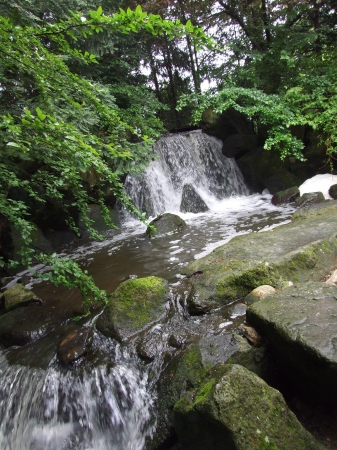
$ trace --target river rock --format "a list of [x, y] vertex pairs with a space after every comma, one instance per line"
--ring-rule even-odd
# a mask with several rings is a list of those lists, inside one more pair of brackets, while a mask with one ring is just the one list
[[204, 201], [199, 195], [191, 184], [185, 184], [183, 187], [182, 198], [180, 206], [180, 211], [184, 213], [190, 212], [195, 213], [205, 212], [210, 210]]
[[32, 290], [28, 290], [21, 284], [17, 284], [4, 292], [5, 310], [9, 311], [13, 309], [31, 304], [42, 304], [42, 301], [36, 296]]
[[[164, 369], [159, 380], [157, 388], [159, 401], [158, 408], [158, 427], [156, 434], [155, 441], [161, 442], [168, 437], [169, 431], [173, 424], [173, 408], [175, 404], [188, 389], [197, 389], [204, 380], [210, 370], [219, 363], [229, 363], [240, 364], [260, 375], [264, 372], [265, 362], [265, 347], [252, 347], [245, 338], [236, 333], [229, 334], [225, 331], [222, 332], [216, 335], [207, 335], [202, 337], [198, 342], [194, 342], [180, 351], [178, 351]], [[150, 448], [157, 448], [156, 445]]]
[[130, 337], [155, 321], [159, 320], [165, 312], [165, 304], [168, 299], [169, 290], [167, 281], [161, 278], [150, 276], [150, 277], [131, 279], [121, 283], [114, 293], [110, 295], [108, 304], [97, 322], [97, 329], [106, 336], [114, 338], [121, 341]]
[[174, 406], [174, 424], [179, 440], [186, 449], [201, 450], [260, 450], [264, 449], [295, 450], [323, 450], [323, 448], [299, 422], [296, 417], [290, 410], [280, 392], [270, 387], [258, 376], [241, 366], [228, 364], [216, 366], [197, 390], [187, 392]]
[[331, 185], [328, 192], [331, 198], [336, 199], [337, 199], [337, 184], [333, 184], [332, 187]]
[[337, 400], [337, 344], [337, 287], [332, 284], [312, 282], [298, 283], [272, 296], [251, 305], [247, 311], [247, 322], [256, 328], [270, 343], [273, 349], [289, 369], [289, 373], [293, 375], [305, 392], [311, 399], [315, 397], [321, 401], [335, 405]]
[[276, 291], [276, 290], [273, 286], [267, 285], [262, 285], [252, 290], [245, 298], [245, 302], [248, 306], [249, 305], [266, 297], [270, 295], [273, 295]]
[[150, 237], [163, 235], [180, 231], [186, 227], [186, 222], [181, 218], [177, 215], [169, 213], [165, 213], [157, 217], [152, 221], [150, 223], [145, 233]]
[[84, 327], [79, 329], [71, 331], [67, 335], [60, 343], [57, 350], [57, 355], [59, 359], [62, 363], [67, 364], [71, 363], [75, 361], [85, 354], [90, 348], [93, 340], [93, 327]]
[[273, 195], [272, 200], [271, 199], [272, 204], [276, 206], [278, 205], [292, 203], [300, 196], [300, 192], [297, 186], [295, 186], [288, 189], [281, 191], [280, 191]]
[[260, 233], [252, 233], [235, 237], [225, 245], [219, 247], [206, 256], [190, 263], [182, 271], [187, 277], [194, 288], [193, 299], [194, 304], [204, 308], [209, 304], [209, 309], [218, 307], [244, 297], [255, 288], [261, 285], [269, 285], [281, 288], [285, 281], [302, 282], [310, 280], [319, 281], [337, 266], [337, 220], [336, 205], [328, 206], [331, 201], [326, 203], [326, 209], [322, 208], [317, 209], [310, 215], [297, 216], [294, 222]]
[[17, 308], [5, 314], [0, 316], [0, 343], [6, 347], [17, 345], [20, 346], [25, 345], [34, 341], [45, 335], [52, 327], [53, 318], [45, 312], [44, 308], [33, 305]]
[[318, 203], [326, 201], [322, 192], [313, 192], [311, 193], [306, 193], [299, 197], [295, 200], [295, 206], [298, 207], [305, 207]]

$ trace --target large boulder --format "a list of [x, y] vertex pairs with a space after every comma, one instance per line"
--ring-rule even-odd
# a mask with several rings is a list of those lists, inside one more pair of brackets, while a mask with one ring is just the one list
[[241, 364], [259, 374], [263, 371], [264, 359], [264, 348], [260, 348], [252, 347], [248, 344], [247, 340], [238, 334], [229, 334], [224, 331], [217, 335], [203, 337], [197, 342], [192, 343], [189, 347], [177, 352], [175, 356], [166, 366], [160, 377], [157, 385], [158, 397], [158, 425], [154, 442], [159, 442], [168, 437], [169, 431], [173, 425], [173, 408], [175, 404], [188, 390], [192, 389], [196, 390], [204, 381], [209, 371], [219, 363], [232, 362], [230, 363]]
[[[299, 185], [301, 183], [288, 171], [288, 163], [280, 159], [280, 155], [276, 152], [266, 151], [261, 147], [248, 152], [242, 157], [237, 160], [238, 165], [247, 182], [255, 189], [261, 191], [266, 188], [265, 180], [269, 181], [268, 186], [273, 189], [272, 183], [274, 179], [269, 179], [277, 172], [282, 178], [282, 183], [277, 185], [276, 190], [272, 193], [289, 188], [295, 185]], [[275, 185], [278, 177], [274, 177]], [[284, 180], [288, 180], [286, 184]]]
[[193, 299], [188, 301], [193, 302], [195, 310], [200, 303], [200, 310], [210, 310], [244, 297], [255, 288], [262, 285], [270, 285], [274, 287], [281, 287], [287, 281], [297, 282], [310, 280], [319, 281], [331, 270], [337, 265], [337, 240], [336, 236], [337, 228], [337, 210], [335, 201], [329, 201], [324, 208], [315, 210], [305, 219], [306, 215], [296, 216], [297, 221], [260, 233], [252, 233], [235, 237], [228, 243], [215, 249], [212, 253], [187, 265], [183, 270], [193, 288]]
[[105, 335], [121, 341], [126, 339], [143, 329], [148, 325], [160, 319], [165, 312], [165, 303], [167, 302], [169, 290], [167, 281], [161, 278], [150, 276], [150, 277], [131, 279], [123, 282], [109, 298], [109, 302], [104, 311], [97, 321], [97, 329]]
[[246, 153], [251, 150], [253, 150], [257, 147], [258, 143], [258, 136], [254, 135], [232, 134], [228, 138], [224, 140], [222, 152], [226, 157], [230, 158], [234, 157], [236, 159], [240, 158]]
[[290, 172], [286, 170], [281, 170], [272, 173], [265, 178], [263, 178], [263, 182], [264, 186], [268, 189], [271, 194], [275, 194], [280, 191], [288, 190], [294, 186], [300, 186], [300, 181], [295, 175]]
[[266, 337], [283, 362], [289, 369], [289, 373], [293, 374], [307, 395], [325, 402], [335, 405], [337, 400], [337, 298], [337, 287], [333, 284], [309, 282], [304, 284], [299, 283], [250, 306], [247, 311], [247, 321], [259, 330], [262, 335]]
[[151, 221], [147, 229], [146, 234], [151, 237], [156, 236], [164, 235], [176, 232], [183, 230], [186, 226], [186, 222], [181, 218], [177, 215], [169, 213], [165, 213], [157, 217]]
[[215, 366], [207, 378], [197, 390], [187, 392], [176, 404], [174, 408], [174, 424], [179, 439], [186, 449], [201, 450], [260, 450], [264, 449], [293, 450], [323, 450], [322, 446], [305, 430], [288, 407], [280, 392], [270, 387], [258, 376], [239, 365], [221, 365]]
[[190, 212], [193, 213], [205, 212], [209, 210], [208, 206], [206, 204], [191, 184], [185, 184], [183, 187], [182, 198], [180, 206], [180, 211], [184, 213]]

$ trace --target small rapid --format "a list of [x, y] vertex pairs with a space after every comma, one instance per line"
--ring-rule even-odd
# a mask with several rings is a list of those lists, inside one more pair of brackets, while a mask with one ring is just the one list
[[[164, 347], [160, 348], [160, 336], [169, 336], [174, 327], [189, 327], [192, 334], [196, 327], [206, 335], [212, 328], [225, 333], [227, 327], [235, 325], [236, 316], [223, 313], [216, 322], [208, 317], [191, 318], [176, 299], [174, 308], [170, 310], [168, 322], [154, 326], [148, 335], [158, 347], [158, 354], [152, 364], [146, 364], [137, 357], [133, 342], [119, 344], [104, 337], [95, 330], [92, 348], [86, 356], [70, 367], [63, 366], [56, 358], [56, 350], [63, 333], [56, 329], [31, 344], [21, 348], [0, 349], [0, 448], [6, 450], [144, 450], [156, 429], [156, 399], [155, 384], [162, 369]], [[67, 247], [62, 254], [76, 259], [93, 277], [97, 285], [108, 292], [113, 292], [121, 282], [130, 276], [142, 277], [152, 275], [167, 279], [174, 286], [179, 286], [182, 268], [192, 260], [202, 257], [239, 234], [265, 231], [289, 221], [293, 210], [292, 206], [280, 207], [272, 206], [270, 194], [250, 194], [235, 161], [225, 158], [221, 152], [221, 141], [197, 131], [188, 133], [164, 136], [154, 145], [157, 157], [141, 177], [126, 179], [126, 189], [137, 208], [153, 217], [168, 211], [178, 214], [187, 222], [184, 231], [149, 239], [145, 234], [146, 226], [126, 213], [122, 216], [120, 229], [106, 232], [102, 242], [86, 242]], [[33, 287], [35, 294], [45, 302], [44, 308], [52, 317], [60, 317], [60, 328], [73, 323], [74, 311], [81, 309], [81, 299], [77, 291], [55, 286], [32, 277], [28, 270], [17, 275], [9, 286], [19, 280], [28, 287]], [[181, 212], [184, 189], [187, 184], [207, 206], [208, 211], [192, 212]], [[41, 266], [36, 268], [37, 272], [49, 269]]]

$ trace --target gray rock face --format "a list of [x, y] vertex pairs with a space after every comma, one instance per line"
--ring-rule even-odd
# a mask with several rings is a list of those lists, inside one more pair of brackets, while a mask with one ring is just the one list
[[319, 281], [331, 270], [335, 269], [337, 262], [337, 210], [336, 205], [328, 205], [335, 202], [331, 201], [323, 204], [326, 208], [321, 207], [308, 216], [296, 216], [296, 221], [262, 233], [254, 233], [235, 237], [228, 243], [216, 249], [210, 254], [191, 263], [182, 270], [194, 288], [193, 298], [189, 301], [194, 303], [194, 309], [200, 304], [200, 310], [205, 310], [207, 304], [211, 309], [222, 304], [227, 304], [234, 300], [244, 297], [255, 288], [261, 285], [270, 285], [274, 287], [281, 287], [285, 281], [302, 282], [310, 280]]
[[195, 190], [193, 186], [189, 184], [185, 184], [183, 188], [182, 197], [180, 208], [180, 211], [185, 213], [188, 212], [196, 213], [209, 211], [209, 209], [206, 204]]
[[337, 287], [332, 284], [308, 282], [292, 286], [273, 296], [260, 301], [249, 307], [247, 311], [247, 321], [259, 330], [262, 335], [266, 337], [276, 352], [300, 379], [302, 384], [313, 398], [314, 394], [322, 401], [335, 404], [337, 399]]
[[161, 278], [150, 276], [150, 277], [131, 279], [122, 283], [110, 297], [109, 302], [103, 313], [99, 318], [97, 322], [97, 329], [105, 335], [121, 341], [128, 338], [143, 329], [148, 325], [162, 317], [165, 312], [165, 304], [168, 299], [168, 285], [167, 281]]
[[[177, 215], [169, 213], [166, 213], [159, 216], [152, 221], [151, 222], [146, 232], [147, 235], [151, 237], [154, 236], [158, 236], [180, 231], [186, 227], [186, 222], [181, 218]], [[153, 226], [155, 229], [154, 231]]]
[[287, 406], [281, 394], [276, 390], [268, 386], [261, 378], [239, 365], [218, 365], [213, 368], [208, 377], [196, 391], [187, 392], [176, 404], [174, 408], [174, 423], [179, 439], [187, 450], [254, 450], [269, 449], [288, 450], [323, 450], [322, 446], [305, 430]]

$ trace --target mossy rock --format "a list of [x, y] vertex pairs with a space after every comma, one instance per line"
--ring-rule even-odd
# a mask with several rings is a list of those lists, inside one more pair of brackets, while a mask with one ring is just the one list
[[17, 284], [4, 292], [4, 305], [6, 310], [9, 311], [16, 308], [23, 306], [27, 306], [30, 304], [42, 304], [42, 301], [35, 295], [33, 291], [26, 289], [22, 284]]
[[214, 367], [198, 389], [189, 391], [174, 405], [174, 424], [179, 440], [186, 449], [203, 450], [323, 450], [322, 446], [316, 442], [312, 435], [304, 429], [295, 416], [288, 408], [284, 399], [280, 393], [266, 384], [262, 379], [240, 365], [221, 364]]
[[145, 233], [150, 237], [159, 236], [168, 234], [180, 231], [186, 227], [186, 222], [181, 218], [177, 215], [169, 213], [165, 213], [157, 217], [152, 221], [150, 223]]
[[275, 194], [273, 196], [271, 202], [275, 205], [285, 204], [294, 202], [300, 195], [300, 192], [297, 186], [294, 186], [288, 189], [279, 191]]
[[336, 212], [336, 207], [328, 207], [332, 201], [327, 203], [327, 212], [324, 216], [324, 208], [319, 209], [315, 215], [260, 233], [253, 233], [235, 237], [228, 243], [216, 249], [210, 254], [191, 263], [184, 267], [182, 273], [186, 275], [193, 286], [193, 298], [189, 301], [194, 303], [195, 310], [199, 304], [201, 310], [210, 310], [244, 297], [257, 287], [263, 285], [270, 285], [274, 287], [282, 287], [286, 281], [301, 282], [310, 280], [318, 281], [335, 268], [337, 263]]
[[145, 328], [148, 325], [162, 317], [165, 312], [165, 304], [168, 299], [169, 288], [167, 281], [161, 278], [150, 276], [150, 277], [131, 279], [124, 282], [119, 286], [113, 294], [109, 296], [109, 301], [103, 313], [99, 318], [97, 322], [97, 329], [105, 335], [116, 339], [120, 341], [124, 340]]

